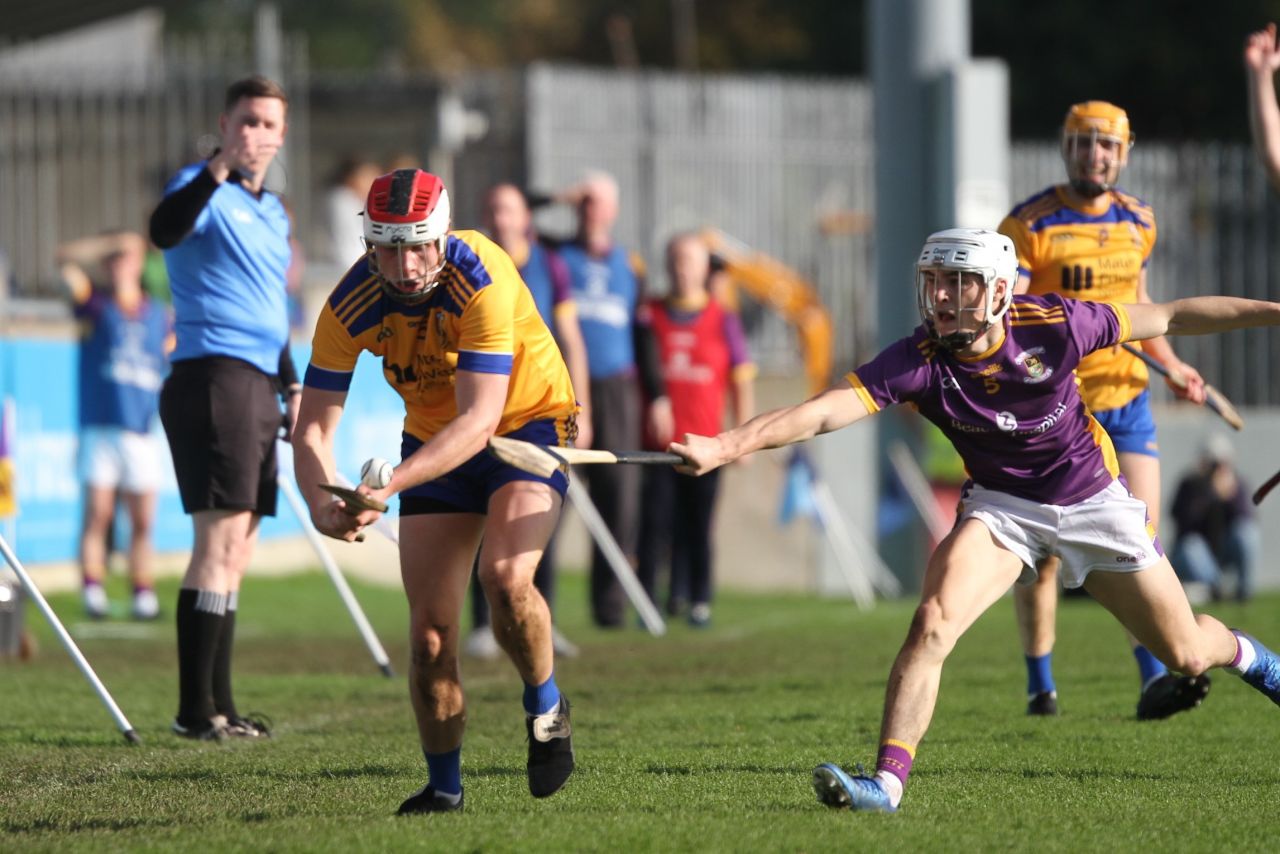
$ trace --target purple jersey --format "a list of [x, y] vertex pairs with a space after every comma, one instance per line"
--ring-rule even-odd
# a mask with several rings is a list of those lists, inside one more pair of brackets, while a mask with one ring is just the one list
[[1041, 503], [1067, 506], [1097, 493], [1118, 476], [1119, 469], [1112, 443], [1081, 400], [1074, 371], [1081, 358], [1093, 351], [1126, 342], [1130, 331], [1129, 315], [1119, 304], [1078, 301], [1055, 295], [1036, 296], [1016, 296], [1002, 321], [1004, 334], [992, 350], [970, 358], [962, 358], [935, 343], [922, 325], [846, 377], [871, 413], [895, 403], [911, 403], [946, 435], [963, 459], [970, 477], [983, 487]]

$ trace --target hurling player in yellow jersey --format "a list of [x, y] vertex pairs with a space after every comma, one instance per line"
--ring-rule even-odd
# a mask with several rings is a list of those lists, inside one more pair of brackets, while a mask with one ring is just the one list
[[[1156, 239], [1156, 221], [1149, 205], [1115, 186], [1135, 140], [1125, 110], [1106, 102], [1090, 101], [1071, 106], [1063, 125], [1062, 150], [1068, 181], [1042, 191], [1016, 206], [998, 228], [1015, 242], [1019, 265], [1018, 293], [1057, 294], [1082, 300], [1127, 303], [1151, 303], [1147, 288], [1148, 261]], [[1159, 522], [1160, 471], [1156, 433], [1150, 407], [1147, 368], [1139, 358], [1116, 345], [1086, 356], [1077, 369], [1083, 400], [1112, 439], [1130, 493], [1146, 503], [1153, 531]], [[1055, 636], [1058, 557], [1049, 557], [1040, 562], [1037, 581], [1015, 590], [1015, 603], [1028, 672], [1028, 714], [1057, 715], [1057, 696], [1050, 663]], [[1136, 713], [1140, 719], [1161, 719], [1199, 704], [1210, 687], [1207, 676], [1176, 676], [1130, 635], [1143, 686]], [[1164, 337], [1142, 341], [1143, 350], [1169, 370], [1187, 379], [1184, 389], [1169, 383], [1176, 396], [1203, 404], [1205, 384], [1196, 370], [1178, 359]]]
[[349, 542], [379, 514], [351, 508], [318, 489], [317, 484], [335, 481], [333, 441], [358, 355], [365, 350], [381, 358], [385, 379], [404, 398], [406, 413], [401, 460], [386, 488], [359, 490], [382, 500], [399, 493], [401, 574], [411, 613], [410, 692], [428, 772], [428, 783], [402, 803], [400, 813], [443, 812], [462, 808], [460, 755], [466, 708], [458, 668], [460, 615], [478, 549], [478, 573], [491, 609], [494, 634], [523, 679], [530, 791], [536, 798], [551, 795], [565, 783], [574, 767], [568, 702], [555, 685], [549, 611], [531, 579], [557, 520], [567, 484], [563, 471], [544, 479], [502, 464], [486, 453], [486, 441], [497, 433], [543, 444], [564, 445], [572, 436], [577, 406], [565, 364], [510, 256], [477, 231], [450, 231], [448, 196], [440, 179], [419, 169], [402, 169], [375, 180], [363, 216], [368, 253], [350, 269], [328, 299], [317, 323], [295, 437], [296, 472], [318, 530]]

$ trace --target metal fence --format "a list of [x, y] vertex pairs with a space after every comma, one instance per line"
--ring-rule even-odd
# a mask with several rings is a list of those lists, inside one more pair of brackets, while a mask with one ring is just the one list
[[[875, 343], [868, 327], [875, 315], [872, 235], [859, 226], [874, 210], [871, 90], [859, 81], [761, 77], [703, 76], [534, 66], [527, 77], [527, 163], [533, 186], [562, 187], [588, 168], [604, 168], [618, 177], [623, 193], [618, 239], [646, 255], [661, 293], [661, 245], [674, 230], [711, 224], [786, 262], [815, 281], [836, 322], [836, 370], [852, 366]], [[1149, 289], [1156, 300], [1209, 293], [1280, 299], [1277, 246], [1280, 207], [1249, 147], [1242, 144], [1143, 144], [1122, 177], [1125, 188], [1153, 204], [1160, 230], [1149, 276]], [[1269, 329], [1176, 340], [1178, 353], [1241, 405], [1280, 405], [1280, 372], [1272, 368], [1280, 354], [1280, 335]], [[1014, 144], [1012, 154], [1011, 195], [1018, 200], [1064, 178], [1057, 141]], [[781, 321], [748, 307], [747, 316], [758, 361], [766, 371], [783, 372], [796, 369], [795, 338]], [[543, 217], [542, 224], [552, 230], [570, 228], [568, 211]]]
[[[1159, 232], [1148, 275], [1148, 290], [1155, 301], [1204, 294], [1221, 294], [1271, 300], [1280, 299], [1280, 255], [1276, 252], [1280, 205], [1250, 147], [1242, 144], [1171, 145], [1139, 143], [1122, 177], [1122, 187], [1153, 205]], [[1280, 406], [1280, 371], [1274, 367], [1280, 354], [1280, 336], [1273, 328], [1208, 336], [1180, 337], [1172, 342], [1178, 354], [1239, 405]], [[1056, 143], [1027, 143], [1013, 146], [1011, 186], [1016, 200], [1063, 180], [1063, 165]], [[1157, 395], [1164, 395], [1163, 383], [1154, 383]]]
[[[527, 75], [527, 155], [530, 183], [537, 188], [561, 188], [575, 181], [586, 168], [606, 169], [617, 178], [622, 190], [622, 209], [617, 230], [619, 242], [643, 254], [649, 264], [651, 288], [660, 294], [667, 288], [661, 264], [663, 243], [677, 230], [713, 226], [785, 262], [815, 282], [837, 318], [837, 366], [852, 361], [864, 317], [874, 317], [874, 308], [858, 310], [871, 294], [869, 234], [823, 226], [848, 214], [866, 214], [873, 210], [871, 99], [868, 85], [855, 81], [763, 76], [686, 75], [655, 72], [615, 72], [535, 65]], [[767, 370], [797, 371], [796, 339], [781, 320], [750, 305], [745, 313], [757, 359]], [[539, 220], [545, 230], [565, 232], [572, 227], [569, 211], [555, 211]]]
[[[814, 281], [835, 319], [835, 369], [845, 370], [870, 354], [875, 305], [871, 219], [875, 206], [872, 92], [861, 81], [769, 76], [696, 75], [535, 65], [526, 70], [473, 74], [454, 81], [372, 75], [311, 78], [303, 40], [288, 36], [283, 42], [281, 78], [290, 94], [290, 130], [283, 164], [268, 180], [290, 200], [306, 248], [323, 255], [311, 201], [322, 196], [321, 176], [343, 153], [360, 147], [377, 154], [405, 150], [453, 175], [456, 225], [475, 227], [483, 188], [508, 179], [545, 192], [565, 187], [590, 167], [612, 171], [623, 189], [618, 239], [647, 258], [652, 290], [663, 292], [662, 245], [675, 231], [711, 225], [783, 261]], [[114, 87], [96, 78], [51, 80], [0, 72], [0, 239], [21, 296], [57, 297], [53, 254], [58, 241], [120, 226], [142, 229], [169, 173], [200, 154], [198, 142], [214, 132], [225, 85], [255, 67], [250, 40], [205, 39], [168, 43], [145, 76]], [[1149, 278], [1155, 299], [1210, 292], [1272, 298], [1280, 296], [1276, 251], [1280, 204], [1245, 145], [1176, 146], [1142, 143], [1123, 178], [1126, 188], [1153, 203], [1161, 230]], [[1280, 405], [1280, 334], [1254, 331], [1176, 341], [1177, 350], [1233, 399], [1244, 405]], [[799, 371], [796, 338], [781, 319], [750, 303], [743, 311], [758, 362], [770, 373]], [[451, 90], [488, 117], [488, 133], [458, 150], [442, 152], [435, 145], [439, 93]], [[1010, 190], [1017, 200], [1061, 179], [1062, 167], [1055, 142], [1015, 144]], [[538, 214], [544, 231], [567, 234], [572, 212], [552, 207]], [[317, 272], [314, 288], [332, 284]]]
[[[56, 246], [61, 241], [115, 228], [143, 230], [168, 177], [180, 166], [206, 154], [216, 142], [217, 122], [226, 85], [254, 69], [248, 40], [205, 38], [191, 41], [170, 40], [141, 77], [112, 82], [89, 67], [50, 77], [10, 71], [0, 77], [0, 246], [9, 257], [16, 294], [26, 297], [57, 297], [61, 293], [53, 260]], [[290, 95], [290, 133], [285, 153], [269, 180], [272, 187], [286, 192], [294, 209], [307, 216], [310, 187], [305, 44], [295, 39], [285, 41], [283, 82]]]

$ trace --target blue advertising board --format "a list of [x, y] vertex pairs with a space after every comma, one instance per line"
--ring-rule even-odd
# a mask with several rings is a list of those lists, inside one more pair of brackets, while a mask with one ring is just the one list
[[[77, 470], [77, 341], [30, 337], [0, 341], [0, 394], [13, 402], [15, 434], [10, 437], [15, 469], [15, 489], [18, 505], [12, 545], [25, 564], [76, 560], [83, 508], [82, 489]], [[383, 379], [379, 360], [367, 353], [360, 359], [334, 447], [339, 471], [351, 480], [357, 479], [362, 462], [373, 455], [398, 462], [404, 410], [401, 400]], [[184, 551], [191, 547], [192, 529], [190, 520], [183, 512], [158, 417], [155, 426], [165, 450], [165, 480], [159, 494], [153, 544], [158, 551]], [[282, 495], [275, 517], [262, 520], [261, 537], [268, 539], [301, 534], [300, 525]], [[310, 357], [310, 343], [293, 345], [293, 354], [301, 375]], [[291, 462], [286, 451], [282, 465], [291, 473]]]

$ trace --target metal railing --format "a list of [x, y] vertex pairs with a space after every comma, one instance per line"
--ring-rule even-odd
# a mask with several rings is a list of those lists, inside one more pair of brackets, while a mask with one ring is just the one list
[[[60, 294], [53, 257], [59, 242], [115, 228], [144, 229], [166, 181], [179, 166], [206, 155], [216, 143], [217, 122], [226, 85], [254, 69], [248, 40], [213, 38], [168, 41], [161, 55], [139, 74], [113, 82], [89, 68], [48, 77], [10, 70], [0, 76], [0, 248], [8, 255], [16, 296], [57, 298]], [[286, 41], [283, 84], [290, 93], [290, 134], [280, 166], [269, 179], [270, 185], [287, 193], [291, 206], [305, 219], [309, 203], [310, 184], [305, 45], [295, 39]]]
[[[271, 185], [284, 191], [297, 217], [296, 231], [310, 250], [322, 249], [310, 201], [321, 197], [319, 166], [368, 139], [371, 152], [409, 150], [431, 165], [434, 99], [449, 87], [488, 116], [489, 133], [450, 155], [456, 226], [475, 227], [483, 189], [496, 181], [515, 180], [540, 191], [564, 188], [589, 168], [605, 168], [618, 178], [623, 194], [617, 239], [646, 258], [653, 292], [665, 291], [662, 245], [675, 231], [713, 226], [777, 258], [814, 281], [835, 322], [835, 367], [839, 373], [872, 354], [876, 295], [874, 287], [872, 92], [863, 81], [772, 76], [694, 75], [536, 65], [522, 71], [487, 72], [452, 81], [366, 75], [310, 80], [304, 41], [292, 36], [284, 41], [282, 78], [291, 96], [289, 146]], [[250, 40], [169, 41], [148, 72], [112, 86], [98, 79], [35, 79], [0, 70], [0, 249], [7, 253], [18, 296], [58, 297], [53, 254], [58, 241], [116, 227], [143, 228], [167, 177], [179, 166], [202, 154], [200, 141], [214, 132], [226, 83], [254, 69]], [[1280, 297], [1280, 204], [1246, 145], [1142, 143], [1123, 177], [1124, 187], [1152, 203], [1161, 229], [1150, 272], [1150, 291], [1156, 299], [1211, 292], [1270, 298]], [[1239, 405], [1280, 405], [1280, 336], [1268, 330], [1177, 340], [1177, 350]], [[743, 311], [757, 360], [770, 373], [799, 372], [796, 338], [782, 321], [756, 305]], [[1056, 142], [1014, 144], [1010, 196], [1018, 200], [1063, 178]], [[539, 214], [539, 226], [550, 233], [569, 233], [572, 213], [555, 205]], [[332, 284], [317, 273], [316, 289]]]

